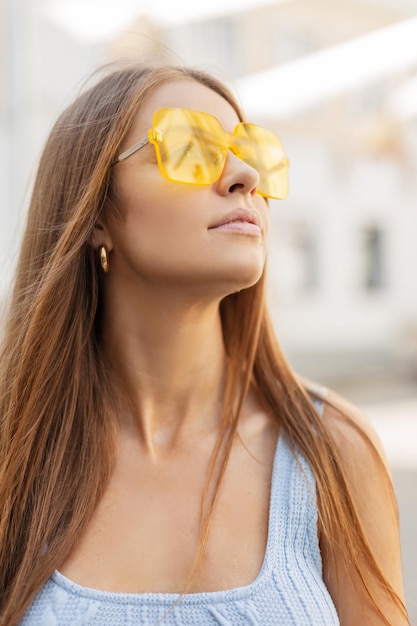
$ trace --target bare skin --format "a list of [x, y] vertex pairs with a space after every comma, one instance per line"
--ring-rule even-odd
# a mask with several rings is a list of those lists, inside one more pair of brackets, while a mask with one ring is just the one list
[[[160, 175], [153, 150], [149, 145], [118, 166], [117, 179], [121, 217], [106, 220], [94, 234], [92, 245], [106, 244], [110, 252], [110, 271], [105, 277], [104, 353], [128, 400], [121, 424], [115, 469], [103, 498], [75, 551], [61, 569], [63, 574], [84, 586], [111, 591], [175, 593], [183, 591], [197, 550], [201, 495], [221, 422], [220, 405], [226, 359], [218, 306], [224, 296], [256, 283], [264, 269], [268, 228], [268, 206], [256, 192], [258, 173], [230, 153], [220, 179], [210, 186], [194, 187], [169, 182]], [[216, 591], [250, 584], [258, 575], [264, 559], [267, 536], [272, 465], [278, 437], [278, 427], [250, 391], [247, 398], [213, 520], [206, 558], [188, 592]], [[401, 593], [398, 538], [395, 520], [387, 516], [386, 493], [370, 455], [353, 445], [345, 464], [365, 527], [372, 533], [371, 542], [389, 579]], [[217, 116], [225, 130], [232, 131], [238, 119], [232, 107], [217, 94], [190, 80], [172, 82], [157, 89], [145, 103], [123, 149], [138, 141], [152, 124], [152, 112], [162, 106], [179, 106], [205, 111]], [[363, 621], [363, 600], [351, 585], [342, 585], [345, 593], [341, 598], [334, 582], [335, 565], [324, 557], [324, 574], [344, 626], [377, 625], [382, 621]], [[257, 234], [221, 230], [215, 226], [223, 215], [240, 208], [256, 211], [262, 225]], [[362, 498], [359, 492], [370, 471], [375, 479], [372, 499]], [[382, 517], [386, 521], [380, 534], [371, 531]]]
[[[324, 413], [324, 418], [335, 441], [342, 461], [349, 487], [352, 493], [362, 526], [377, 563], [392, 586], [404, 600], [400, 544], [397, 518], [393, 500], [393, 495], [387, 483], [383, 468], [389, 473], [384, 453], [379, 439], [367, 419], [354, 407], [336, 394], [330, 393], [329, 399], [333, 406], [327, 406]], [[334, 561], [326, 556], [327, 547], [324, 541], [323, 552], [324, 579], [334, 601], [342, 626], [352, 626], [363, 623], [369, 626], [378, 626], [384, 623], [371, 606], [368, 598], [364, 592], [359, 592], [361, 585], [354, 570], [345, 567], [341, 561]], [[372, 596], [380, 600], [380, 605], [394, 626], [401, 626], [409, 623], [375, 585], [371, 587]], [[372, 450], [355, 428], [355, 426], [369, 438], [378, 454]], [[349, 417], [354, 426], [339, 418], [341, 413]]]
[[[258, 173], [230, 153], [220, 180], [208, 187], [198, 188], [168, 182], [160, 175], [151, 145], [124, 162], [117, 171], [122, 218], [101, 224], [92, 245], [108, 244], [111, 270], [105, 277], [104, 351], [130, 402], [121, 427], [116, 468], [106, 493], [78, 547], [61, 571], [83, 585], [115, 591], [146, 592], [180, 592], [186, 582], [197, 550], [201, 497], [221, 418], [220, 405], [226, 359], [219, 313], [219, 302], [226, 295], [257, 282], [264, 268], [268, 227], [268, 209], [266, 203], [256, 192]], [[248, 584], [257, 576], [262, 565], [267, 537], [270, 482], [278, 429], [250, 393], [244, 408], [240, 432], [244, 445], [236, 441], [214, 518], [205, 565], [191, 587], [192, 592], [223, 589]], [[153, 110], [163, 106], [181, 106], [208, 111], [217, 116], [225, 129], [232, 131], [239, 120], [230, 105], [211, 91], [188, 80], [160, 87], [144, 106], [126, 142], [126, 148], [145, 135], [152, 122]], [[227, 231], [214, 227], [224, 215], [241, 208], [256, 211], [261, 223], [258, 235]]]

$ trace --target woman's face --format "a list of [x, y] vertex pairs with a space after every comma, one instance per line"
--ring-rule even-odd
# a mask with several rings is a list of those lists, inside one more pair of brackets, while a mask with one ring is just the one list
[[[154, 146], [148, 144], [115, 167], [117, 202], [121, 217], [111, 219], [106, 225], [112, 275], [133, 285], [137, 281], [151, 286], [170, 285], [209, 294], [217, 290], [219, 297], [254, 284], [261, 275], [265, 260], [268, 226], [268, 207], [265, 200], [257, 193], [258, 174], [229, 151], [222, 174], [216, 182], [202, 186], [183, 184], [166, 180], [159, 171]], [[190, 79], [181, 79], [162, 85], [148, 98], [138, 114], [136, 120], [121, 149], [125, 150], [147, 135], [148, 129], [152, 127], [154, 110], [165, 107], [181, 107], [209, 113], [217, 118], [226, 132], [232, 132], [239, 119], [231, 105], [212, 90]]]

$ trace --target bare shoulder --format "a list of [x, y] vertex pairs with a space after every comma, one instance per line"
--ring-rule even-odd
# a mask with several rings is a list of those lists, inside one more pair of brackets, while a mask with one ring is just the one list
[[334, 442], [343, 464], [345, 471], [357, 473], [358, 469], [369, 470], [374, 467], [384, 474], [390, 471], [385, 452], [378, 434], [368, 417], [357, 407], [346, 399], [331, 390], [327, 390], [323, 400], [324, 404], [323, 413], [323, 421]]
[[[327, 390], [322, 396], [323, 404], [323, 422], [334, 443], [335, 453], [339, 459], [356, 514], [367, 543], [382, 574], [401, 598], [403, 598], [401, 555], [398, 527], [398, 513], [389, 469], [380, 439], [368, 418], [354, 405], [334, 392]], [[325, 536], [322, 540], [324, 578], [335, 603], [343, 626], [351, 626], [365, 622], [371, 626], [386, 623], [372, 611], [364, 594], [360, 592], [361, 584], [357, 579], [357, 573], [336, 558], [330, 558]], [[386, 615], [390, 616], [393, 624], [407, 624], [406, 619], [398, 614], [398, 609], [382, 591], [377, 582], [368, 581], [373, 589], [373, 596], [380, 599], [380, 604]]]
[[382, 544], [373, 546], [375, 554], [381, 551], [381, 559], [387, 548], [382, 545], [385, 530], [388, 535], [392, 530], [392, 536], [397, 536], [398, 522], [398, 514], [391, 473], [381, 441], [369, 418], [362, 413], [360, 409], [341, 396], [331, 391], [327, 391], [323, 411], [323, 422], [334, 442], [335, 450], [339, 459], [356, 509], [365, 532], [371, 543], [373, 539], [377, 540], [380, 532]]

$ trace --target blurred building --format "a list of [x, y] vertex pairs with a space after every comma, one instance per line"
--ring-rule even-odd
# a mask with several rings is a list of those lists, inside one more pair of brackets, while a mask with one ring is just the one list
[[[291, 114], [260, 116], [255, 120], [274, 128], [282, 137], [291, 162], [291, 191], [289, 199], [282, 203], [271, 203], [272, 229], [269, 269], [271, 302], [275, 325], [282, 344], [292, 363], [306, 375], [337, 383], [348, 378], [356, 385], [364, 378], [393, 383], [415, 375], [417, 359], [417, 293], [413, 281], [413, 268], [417, 266], [417, 247], [414, 242], [417, 233], [416, 126], [414, 120], [398, 118], [390, 111], [388, 103], [399, 86], [414, 76], [417, 66], [417, 62], [372, 80], [366, 84]], [[302, 0], [257, 9], [168, 30], [165, 35], [169, 44], [189, 62], [197, 62], [233, 78], [279, 66], [387, 27], [417, 13], [417, 3], [375, 2], [320, 0], [313, 2]], [[260, 91], [259, 100], [268, 97]]]
[[[417, 74], [417, 60], [357, 87], [285, 115], [258, 115], [254, 121], [266, 124], [281, 135], [291, 162], [291, 194], [286, 202], [271, 202], [271, 234], [269, 268], [271, 309], [279, 337], [291, 362], [305, 375], [332, 383], [342, 379], [392, 381], [409, 377], [411, 382], [417, 371], [417, 293], [412, 276], [417, 263], [417, 176], [417, 128], [412, 115], [396, 117], [389, 105], [395, 93]], [[79, 34], [50, 10], [53, 2], [3, 1], [0, 8], [3, 45], [0, 62], [0, 180], [2, 187], [1, 232], [3, 267], [10, 268], [17, 247], [15, 243], [24, 214], [26, 181], [30, 178], [42, 142], [53, 120], [81, 86], [83, 78], [101, 62], [128, 57], [190, 63], [214, 72], [237, 90], [241, 77], [289, 63], [417, 15], [417, 1], [360, 0], [297, 0], [263, 4], [237, 12], [196, 16], [179, 22], [160, 21], [131, 7], [129, 21], [117, 35], [87, 37], [88, 10], [84, 22], [85, 31]], [[2, 276], [3, 284], [9, 280], [9, 268]], [[266, 96], [259, 89], [260, 102]]]

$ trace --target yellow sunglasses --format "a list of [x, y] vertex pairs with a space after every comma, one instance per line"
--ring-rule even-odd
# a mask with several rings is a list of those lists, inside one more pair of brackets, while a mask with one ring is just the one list
[[209, 185], [219, 179], [223, 170], [228, 150], [257, 171], [259, 175], [258, 193], [266, 198], [284, 199], [288, 193], [288, 173], [289, 163], [279, 138], [271, 132], [257, 125], [244, 122], [239, 123], [231, 134], [225, 132], [217, 118], [207, 113], [183, 108], [162, 108], [155, 112], [153, 118], [153, 127], [148, 132], [148, 137], [144, 138], [118, 156], [116, 162], [123, 161], [149, 143], [154, 146], [160, 172], [168, 181], [197, 185]]

